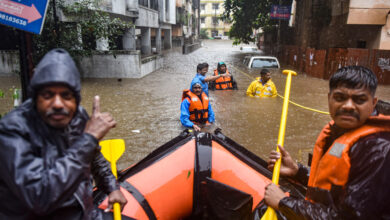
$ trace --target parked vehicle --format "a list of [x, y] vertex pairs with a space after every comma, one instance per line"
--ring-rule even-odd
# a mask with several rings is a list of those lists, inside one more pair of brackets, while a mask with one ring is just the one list
[[245, 56], [243, 62], [246, 67], [251, 69], [254, 68], [260, 68], [279, 69], [280, 67], [280, 65], [278, 60], [276, 57], [268, 56]]
[[263, 52], [256, 47], [254, 46], [242, 46], [241, 48], [240, 46], [240, 50], [242, 53], [255, 54], [260, 54]]

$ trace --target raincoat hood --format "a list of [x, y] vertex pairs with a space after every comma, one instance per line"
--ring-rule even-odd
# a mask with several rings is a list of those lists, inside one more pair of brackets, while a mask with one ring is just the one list
[[191, 83], [191, 84], [190, 88], [191, 92], [195, 92], [193, 90], [193, 86], [196, 84], [202, 85], [201, 81], [198, 79], [194, 79]]
[[36, 68], [33, 76], [30, 82], [29, 91], [30, 97], [35, 98], [39, 89], [43, 86], [54, 84], [63, 84], [69, 87], [75, 94], [76, 99], [78, 105], [81, 99], [80, 96], [81, 85], [80, 80], [80, 74], [73, 60], [70, 56], [66, 50], [57, 48], [50, 51], [45, 55], [39, 63]]

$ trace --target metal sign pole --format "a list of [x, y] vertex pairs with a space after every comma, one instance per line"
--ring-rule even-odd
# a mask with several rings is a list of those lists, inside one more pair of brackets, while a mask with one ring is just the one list
[[33, 66], [31, 56], [32, 51], [31, 46], [31, 34], [23, 31], [19, 31], [19, 42], [20, 42], [19, 46], [20, 68], [20, 75], [22, 94], [22, 100], [24, 101], [28, 98], [27, 91], [29, 81], [32, 76], [32, 70]]

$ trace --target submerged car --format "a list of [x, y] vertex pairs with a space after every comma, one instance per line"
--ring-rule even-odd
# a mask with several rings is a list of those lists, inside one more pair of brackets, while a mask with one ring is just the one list
[[244, 60], [243, 62], [246, 67], [251, 69], [254, 68], [260, 68], [279, 69], [280, 67], [280, 65], [278, 60], [276, 57], [268, 56], [245, 56]]
[[241, 47], [240, 48], [240, 52], [243, 53], [250, 55], [262, 55], [260, 54], [264, 53], [255, 46], [243, 46]]

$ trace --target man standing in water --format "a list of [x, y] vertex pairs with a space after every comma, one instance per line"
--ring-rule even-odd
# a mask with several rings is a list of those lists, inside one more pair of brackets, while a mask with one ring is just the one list
[[295, 179], [308, 187], [305, 200], [288, 197], [274, 184], [267, 185], [265, 193], [265, 203], [278, 210], [289, 219], [389, 219], [390, 213], [390, 174], [388, 170], [390, 166], [390, 117], [378, 113], [375, 108], [377, 101], [375, 94], [378, 80], [371, 70], [360, 66], [350, 66], [339, 69], [331, 78], [329, 82], [329, 92], [328, 96], [329, 110], [333, 121], [326, 125], [320, 134], [314, 147], [312, 161], [310, 170], [294, 161], [284, 148], [280, 146], [281, 155], [275, 151], [271, 152], [269, 160], [269, 168], [273, 169], [276, 160], [281, 157], [282, 161], [280, 174]]
[[271, 74], [269, 70], [267, 69], [262, 69], [260, 73], [261, 77], [257, 77], [249, 86], [246, 92], [247, 96], [254, 97], [276, 97], [277, 95], [277, 91], [275, 86], [271, 79]]
[[233, 77], [229, 72], [224, 62], [218, 62], [217, 67], [218, 68], [214, 70], [214, 76], [216, 76], [224, 74], [228, 74], [228, 76], [218, 78], [213, 82], [210, 83], [210, 89], [215, 90], [213, 89], [220, 90], [230, 90], [237, 89], [237, 84], [233, 79]]
[[[195, 81], [197, 81], [201, 83], [202, 89], [204, 93], [208, 96], [209, 96], [208, 89], [208, 82], [213, 81], [221, 77], [224, 77], [231, 76], [227, 73], [222, 74], [215, 76], [205, 76], [208, 71], [209, 65], [206, 63], [202, 63], [197, 65], [197, 73], [195, 77], [193, 79], [191, 83], [191, 87], [193, 85]], [[192, 89], [192, 87], [189, 88]]]
[[180, 119], [183, 126], [187, 127], [192, 128], [196, 131], [200, 131], [202, 127], [211, 123], [215, 121], [214, 113], [209, 102], [207, 95], [202, 91], [202, 87], [200, 81], [193, 81], [193, 84], [191, 86], [191, 90], [184, 90], [183, 93], [181, 107], [181, 112]]
[[123, 207], [127, 201], [120, 191], [119, 186], [111, 172], [109, 165], [100, 152], [98, 143], [116, 123], [109, 113], [100, 113], [99, 97], [95, 97], [93, 112], [90, 119], [85, 109], [80, 106], [80, 76], [76, 66], [69, 54], [64, 49], [54, 49], [45, 55], [37, 66], [29, 86], [29, 99], [16, 109], [6, 115], [0, 122], [0, 204], [0, 219], [58, 219], [62, 220], [75, 219], [100, 219], [101, 213], [95, 210], [92, 201], [92, 175], [97, 186], [109, 195], [109, 208], [117, 201]]

